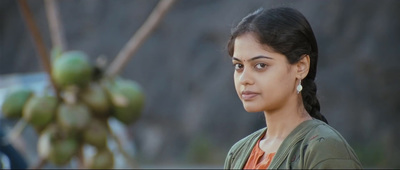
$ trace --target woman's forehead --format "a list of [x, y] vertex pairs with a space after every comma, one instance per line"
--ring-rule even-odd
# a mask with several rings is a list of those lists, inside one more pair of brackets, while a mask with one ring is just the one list
[[259, 56], [266, 56], [271, 58], [275, 58], [279, 54], [275, 52], [269, 47], [267, 45], [261, 44], [253, 34], [247, 33], [237, 37], [235, 40], [234, 46], [233, 57], [242, 60], [247, 60], [254, 57]]

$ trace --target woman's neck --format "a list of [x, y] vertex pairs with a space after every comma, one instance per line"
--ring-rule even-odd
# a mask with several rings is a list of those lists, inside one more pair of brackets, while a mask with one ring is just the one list
[[286, 138], [292, 130], [293, 130], [301, 123], [307, 120], [311, 120], [312, 118], [305, 109], [303, 105], [301, 104], [290, 104], [285, 106], [287, 106], [288, 107], [283, 107], [280, 109], [272, 111], [264, 111], [265, 120], [268, 127], [268, 129], [265, 136], [264, 135], [264, 139], [273, 139], [282, 140]]

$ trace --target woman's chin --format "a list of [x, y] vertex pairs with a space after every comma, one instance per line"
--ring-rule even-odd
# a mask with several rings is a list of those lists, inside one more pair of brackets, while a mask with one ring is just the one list
[[258, 106], [256, 106], [247, 104], [243, 104], [244, 108], [247, 112], [259, 112], [264, 111]]

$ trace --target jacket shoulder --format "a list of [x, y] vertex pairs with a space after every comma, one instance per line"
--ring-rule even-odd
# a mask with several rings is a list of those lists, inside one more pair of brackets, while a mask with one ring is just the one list
[[358, 159], [357, 156], [351, 147], [340, 133], [326, 123], [322, 123], [309, 131], [305, 137], [303, 142], [303, 146], [304, 162], [309, 165], [305, 166], [311, 168], [320, 167], [327, 168], [332, 167], [330, 168], [341, 166], [352, 168], [357, 167], [361, 168], [361, 164]]

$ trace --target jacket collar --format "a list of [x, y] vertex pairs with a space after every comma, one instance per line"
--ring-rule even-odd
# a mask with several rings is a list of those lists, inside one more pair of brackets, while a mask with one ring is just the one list
[[307, 120], [298, 125], [285, 139], [280, 146], [277, 151], [269, 167], [270, 168], [275, 169], [279, 167], [281, 165], [288, 155], [293, 146], [300, 141], [303, 140], [304, 136], [309, 132], [309, 130], [318, 125], [323, 124], [323, 122], [313, 118], [312, 120]]

